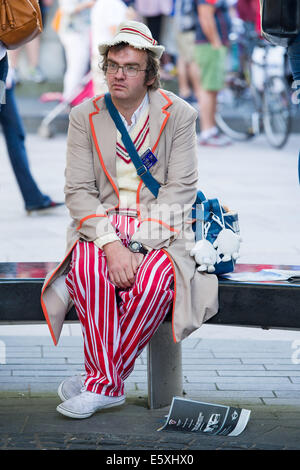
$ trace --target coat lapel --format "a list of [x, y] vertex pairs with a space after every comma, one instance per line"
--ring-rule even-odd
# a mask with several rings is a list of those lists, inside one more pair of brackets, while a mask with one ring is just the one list
[[[89, 116], [92, 135], [101, 165], [116, 193], [119, 197], [119, 192], [116, 174], [116, 152], [117, 132], [105, 104], [103, 96], [95, 98], [93, 102], [95, 109]], [[149, 96], [149, 116], [150, 138], [150, 146], [153, 152], [155, 151], [165, 126], [171, 113], [167, 110], [172, 103], [169, 97], [161, 90], [157, 91], [150, 91]]]
[[150, 137], [150, 146], [154, 154], [164, 128], [169, 118], [170, 113], [167, 109], [172, 103], [171, 99], [161, 90], [151, 92], [150, 90], [149, 97], [150, 106], [149, 109], [149, 115]]
[[93, 140], [97, 151], [100, 163], [104, 171], [118, 196], [119, 191], [116, 174], [116, 153], [117, 131], [113, 123], [105, 104], [103, 97], [99, 96], [93, 101], [95, 109], [95, 111], [89, 114], [90, 123]]

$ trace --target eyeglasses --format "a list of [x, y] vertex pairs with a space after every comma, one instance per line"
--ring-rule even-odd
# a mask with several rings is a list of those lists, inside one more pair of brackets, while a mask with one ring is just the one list
[[138, 66], [132, 65], [123, 65], [123, 66], [113, 62], [108, 62], [108, 63], [104, 68], [105, 73], [111, 74], [115, 74], [118, 72], [119, 68], [121, 68], [123, 73], [127, 76], [130, 77], [136, 77], [139, 71], [145, 71], [148, 69], [139, 69]]

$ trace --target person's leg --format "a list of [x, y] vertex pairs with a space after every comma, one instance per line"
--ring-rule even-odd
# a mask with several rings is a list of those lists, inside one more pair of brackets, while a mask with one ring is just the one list
[[[155, 250], [146, 256], [137, 273], [135, 282], [131, 289], [120, 291], [110, 282], [104, 252], [96, 247], [93, 242], [79, 242], [73, 251], [71, 268], [66, 279], [66, 284], [76, 309], [82, 327], [84, 342], [85, 366], [87, 377], [85, 383], [86, 390], [95, 393], [113, 397], [122, 396], [124, 392], [124, 381], [133, 369], [135, 361], [150, 339], [169, 310], [173, 300], [173, 292], [170, 287], [173, 280], [173, 273], [171, 263], [164, 252]], [[124, 223], [120, 222], [119, 215], [113, 222], [117, 233], [134, 231], [134, 222], [123, 216]], [[130, 237], [123, 239], [124, 246], [128, 244]]]
[[3, 105], [4, 104], [6, 99], [5, 94], [6, 88], [5, 84], [8, 71], [8, 64], [7, 53], [0, 61], [0, 112], [1, 110], [1, 105]]
[[40, 41], [40, 36], [38, 36], [26, 44], [25, 47], [28, 59], [28, 79], [36, 83], [43, 83], [46, 79], [45, 75], [41, 70], [39, 66]]
[[191, 61], [188, 65], [188, 75], [194, 94], [197, 99], [199, 106], [200, 109], [201, 107], [201, 83], [200, 72], [198, 67], [195, 61]]
[[178, 55], [177, 62], [177, 68], [178, 80], [179, 94], [183, 99], [188, 98], [190, 97], [191, 93], [190, 85], [189, 84], [188, 75], [187, 68], [188, 70], [188, 65], [183, 57], [179, 56]]
[[[292, 102], [298, 106], [300, 103], [300, 32], [298, 36], [295, 40], [288, 48], [288, 56], [291, 69], [293, 76], [294, 81], [293, 86], [294, 91], [292, 97]], [[299, 151], [298, 162], [298, 179], [300, 184], [300, 153]]]
[[176, 42], [178, 53], [177, 64], [179, 91], [180, 96], [184, 98], [188, 98], [188, 101], [193, 101], [197, 100], [200, 108], [200, 93], [201, 89], [200, 82], [200, 72], [194, 58], [195, 40], [195, 35], [194, 31], [180, 32], [178, 31], [176, 35]]
[[67, 100], [74, 98], [74, 94], [78, 88], [83, 77], [87, 73], [90, 59], [90, 50], [89, 37], [87, 33], [81, 34], [69, 32], [59, 35], [65, 51], [66, 63], [66, 69], [64, 77], [63, 94], [64, 99]]
[[288, 56], [294, 80], [299, 82], [299, 83], [295, 85], [300, 88], [300, 32], [298, 36], [288, 48]]
[[2, 126], [4, 135], [6, 141], [7, 149], [11, 164], [27, 210], [32, 210], [35, 208], [47, 207], [51, 202], [49, 196], [43, 194], [38, 187], [31, 173], [25, 146], [25, 134], [21, 119], [18, 110], [14, 95], [14, 88], [6, 89], [6, 102], [2, 107], [0, 114], [0, 122]]
[[223, 88], [225, 79], [225, 61], [227, 52], [227, 48], [223, 46], [217, 49], [213, 48], [210, 44], [203, 44], [195, 46], [195, 59], [200, 69], [201, 83], [200, 101], [201, 109], [201, 133], [199, 143], [202, 145], [223, 146], [231, 143], [230, 139], [226, 136], [221, 134], [217, 128], [215, 116], [217, 107], [217, 100], [218, 92]]
[[209, 90], [201, 89], [200, 95], [201, 109], [201, 131], [203, 132], [207, 131], [216, 126], [215, 116], [216, 112], [217, 98], [217, 92]]
[[131, 289], [119, 293], [122, 301], [120, 308], [121, 345], [122, 351], [122, 367], [121, 376], [124, 381], [128, 377], [134, 368], [135, 362], [138, 357], [144, 349], [171, 308], [174, 297], [174, 293], [171, 286], [174, 279], [172, 265], [167, 255], [162, 250], [154, 250], [145, 257], [137, 273], [135, 283]]
[[178, 82], [179, 94], [183, 99], [190, 98], [191, 94], [191, 88], [189, 80], [188, 70], [189, 66], [189, 57], [187, 52], [189, 44], [187, 44], [188, 34], [178, 31], [176, 33], [176, 44], [178, 53], [177, 58], [176, 64], [178, 77]]
[[85, 386], [88, 391], [109, 396], [120, 396], [124, 394], [124, 384], [120, 377], [117, 365], [120, 359], [120, 337], [119, 316], [116, 295], [116, 287], [109, 281], [105, 255], [103, 251], [98, 249], [93, 242], [79, 242], [74, 249], [72, 260], [72, 266], [66, 278], [66, 284], [76, 309], [82, 328], [84, 343], [84, 350], [86, 377]]

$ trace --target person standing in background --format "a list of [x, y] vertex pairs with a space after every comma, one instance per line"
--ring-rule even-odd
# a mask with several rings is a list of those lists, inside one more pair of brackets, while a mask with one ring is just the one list
[[63, 90], [63, 99], [67, 101], [72, 98], [85, 74], [88, 72], [91, 54], [90, 31], [90, 17], [91, 9], [95, 4], [95, 0], [59, 0], [58, 4], [61, 12], [61, 18], [58, 31], [58, 35], [64, 48], [66, 60], [66, 69], [64, 77]]
[[99, 64], [99, 55], [98, 46], [99, 44], [110, 40], [114, 35], [118, 25], [127, 19], [134, 19], [134, 16], [130, 18], [134, 13], [131, 7], [128, 7], [123, 0], [97, 0], [91, 11], [91, 41], [92, 45], [91, 60], [91, 66], [94, 94], [101, 94], [108, 91], [105, 80], [105, 76]]
[[[12, 50], [10, 54], [10, 63], [11, 71], [15, 84], [18, 84], [20, 80], [18, 69], [18, 64], [20, 53], [24, 49], [26, 53], [28, 61], [28, 66], [27, 79], [35, 83], [42, 83], [46, 81], [46, 78], [44, 74], [39, 65], [40, 51], [40, 45], [41, 37], [39, 34], [38, 36], [23, 46], [15, 50]], [[48, 9], [52, 5], [54, 0], [40, 0], [39, 4], [41, 12], [42, 20], [43, 27], [45, 27]]]
[[[15, 84], [13, 80], [13, 74], [9, 68], [6, 80], [6, 99], [2, 101], [2, 107], [0, 102], [0, 122], [5, 140], [8, 154], [25, 206], [25, 210], [29, 213], [36, 211], [40, 213], [45, 211], [52, 210], [64, 204], [59, 202], [54, 202], [49, 196], [42, 193], [37, 184], [31, 172], [25, 144], [25, 132], [21, 117], [19, 113], [14, 93]], [[2, 64], [0, 61], [0, 74]]]
[[216, 125], [215, 117], [218, 92], [224, 87], [227, 49], [229, 43], [230, 21], [228, 6], [226, 0], [195, 0], [197, 5], [198, 19], [196, 30], [196, 35], [195, 58], [200, 70], [201, 78], [201, 132], [199, 140], [199, 145], [220, 146], [227, 145], [231, 143], [230, 139], [219, 131]]
[[164, 16], [170, 15], [173, 9], [173, 0], [163, 0], [165, 1], [157, 0], [151, 0], [153, 1], [145, 0], [135, 0], [134, 7], [138, 14], [142, 16], [144, 21], [149, 28], [155, 40], [159, 42], [161, 41], [161, 35], [162, 21]]
[[189, 102], [197, 101], [200, 104], [201, 93], [199, 69], [195, 61], [195, 55], [194, 51], [195, 45], [195, 31], [197, 20], [197, 12], [194, 0], [176, 0], [175, 7], [175, 34], [178, 52], [177, 61], [178, 84], [179, 90], [179, 96]]

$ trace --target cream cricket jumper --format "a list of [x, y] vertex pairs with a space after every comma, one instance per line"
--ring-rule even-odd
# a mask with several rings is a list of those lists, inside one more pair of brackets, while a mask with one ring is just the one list
[[[136, 195], [140, 179], [136, 172], [135, 166], [132, 162], [130, 157], [122, 141], [120, 132], [117, 130], [116, 161], [116, 168], [119, 191], [119, 208], [122, 209], [127, 208], [135, 210], [136, 208]], [[149, 99], [147, 93], [142, 103], [132, 116], [130, 125], [128, 125], [124, 117], [120, 114], [121, 117], [140, 156], [150, 147], [149, 128]], [[116, 234], [107, 234], [97, 238], [94, 242], [98, 248], [102, 248], [105, 244], [119, 239]]]

